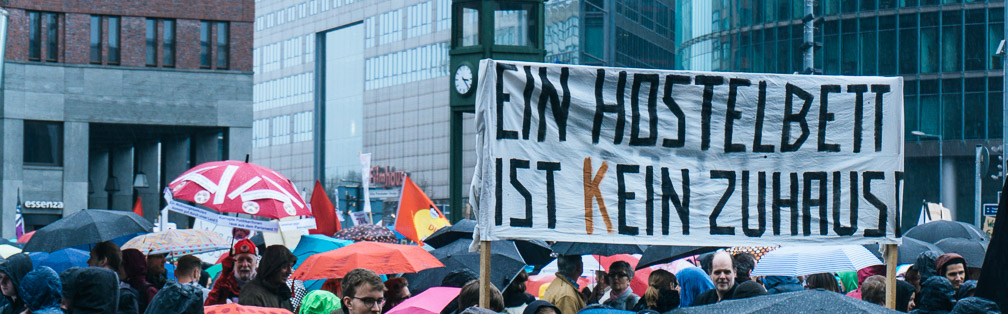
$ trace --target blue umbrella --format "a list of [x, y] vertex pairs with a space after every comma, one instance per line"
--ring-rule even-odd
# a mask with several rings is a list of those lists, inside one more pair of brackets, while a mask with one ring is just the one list
[[[297, 261], [295, 265], [295, 270], [309, 256], [334, 250], [345, 246], [354, 243], [353, 241], [333, 238], [328, 236], [314, 234], [312, 235], [302, 235], [299, 243], [292, 253], [297, 257]], [[325, 280], [310, 280], [303, 283], [308, 291], [320, 289]]]
[[87, 261], [89, 258], [89, 253], [86, 251], [74, 248], [65, 248], [52, 253], [40, 252], [30, 252], [29, 255], [35, 267], [42, 266], [48, 266], [58, 273], [73, 267], [87, 267]]

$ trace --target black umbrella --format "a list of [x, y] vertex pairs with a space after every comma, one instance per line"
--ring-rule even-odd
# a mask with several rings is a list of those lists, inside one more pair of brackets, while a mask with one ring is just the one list
[[643, 253], [636, 267], [636, 270], [655, 265], [671, 262], [684, 257], [715, 251], [723, 247], [680, 246], [663, 246], [653, 245], [648, 247]]
[[948, 238], [940, 241], [935, 245], [946, 253], [956, 253], [962, 256], [966, 261], [968, 267], [982, 267], [983, 262], [986, 254], [986, 245], [974, 240], [955, 238]]
[[776, 294], [733, 300], [727, 300], [710, 305], [682, 308], [672, 311], [671, 313], [764, 313], [770, 314], [783, 313], [902, 313], [897, 311], [865, 301], [834, 292], [822, 290], [804, 290], [800, 291]]
[[564, 242], [558, 242], [552, 245], [553, 252], [559, 255], [593, 255], [610, 256], [620, 254], [642, 254], [647, 247], [646, 245], [630, 244], [616, 244], [594, 243]]
[[936, 243], [941, 240], [947, 238], [962, 238], [975, 240], [985, 242], [989, 242], [989, 237], [974, 225], [956, 221], [936, 220], [925, 224], [916, 226], [910, 229], [905, 233], [904, 237], [914, 238], [929, 243]]
[[476, 221], [471, 219], [463, 219], [451, 225], [437, 230], [422, 241], [425, 243], [435, 248], [439, 248], [462, 238], [472, 239]]
[[151, 232], [153, 228], [152, 224], [144, 218], [130, 211], [125, 211], [94, 209], [86, 209], [62, 218], [38, 230], [26, 244], [24, 248], [24, 252], [52, 252], [69, 247], [108, 241], [124, 235]]
[[[902, 244], [898, 246], [898, 253], [897, 264], [914, 264], [921, 253], [927, 251], [932, 250], [944, 255], [944, 251], [934, 244], [926, 242], [917, 239], [906, 237], [902, 237]], [[862, 245], [881, 260], [884, 260], [882, 255], [879, 249], [879, 245], [877, 244]]]
[[[463, 269], [467, 269], [479, 274], [480, 259], [479, 252], [458, 251], [464, 242], [466, 247], [470, 241], [458, 240], [442, 248], [456, 250], [455, 252], [450, 252], [434, 250], [430, 252], [446, 266], [423, 270], [417, 273], [402, 275], [408, 281], [411, 293], [417, 294], [431, 287], [440, 286], [442, 279], [451, 272]], [[490, 277], [491, 281], [501, 292], [519, 272], [524, 269], [525, 263], [514, 244], [505, 241], [491, 243], [491, 272]]]

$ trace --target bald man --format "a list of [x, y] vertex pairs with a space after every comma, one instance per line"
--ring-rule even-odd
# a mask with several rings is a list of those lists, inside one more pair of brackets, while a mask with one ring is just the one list
[[723, 300], [731, 299], [737, 286], [735, 281], [737, 269], [734, 264], [732, 256], [728, 253], [724, 251], [718, 251], [713, 257], [710, 276], [716, 288], [709, 290], [699, 295], [694, 302], [695, 306], [713, 304]]

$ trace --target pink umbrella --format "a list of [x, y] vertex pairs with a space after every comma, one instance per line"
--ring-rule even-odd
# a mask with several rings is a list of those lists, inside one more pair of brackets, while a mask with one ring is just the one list
[[453, 299], [458, 296], [461, 288], [445, 287], [432, 287], [417, 295], [411, 297], [407, 299], [387, 312], [388, 314], [411, 313], [424, 314], [428, 313], [433, 314], [438, 314]]
[[253, 215], [273, 219], [278, 219], [291, 216], [311, 216], [312, 214], [296, 188], [287, 178], [272, 170], [252, 163], [229, 160], [203, 163], [185, 172], [169, 184], [173, 197], [180, 200], [189, 201], [222, 213], [236, 213]]

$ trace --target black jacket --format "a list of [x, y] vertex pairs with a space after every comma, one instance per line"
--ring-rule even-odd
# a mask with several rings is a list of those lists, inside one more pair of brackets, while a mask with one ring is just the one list
[[[33, 269], [33, 265], [29, 256], [23, 253], [19, 253], [9, 257], [0, 264], [0, 271], [12, 280], [15, 289], [19, 288], [22, 278]], [[13, 299], [5, 296], [7, 303], [0, 308], [0, 313], [5, 314], [19, 314], [27, 309], [21, 297]]]
[[719, 300], [719, 297], [717, 293], [717, 289], [711, 289], [699, 295], [693, 302], [692, 306], [700, 306], [705, 305], [714, 304], [722, 300], [727, 300], [732, 299], [735, 291], [738, 286], [737, 284], [734, 284], [729, 291], [725, 293], [725, 297]]
[[103, 313], [116, 313], [119, 295], [118, 291], [119, 285], [118, 275], [110, 270], [96, 267], [87, 267], [85, 268], [71, 268], [64, 271], [60, 274], [63, 291], [63, 297], [69, 300], [70, 306], [66, 313], [78, 314]]

